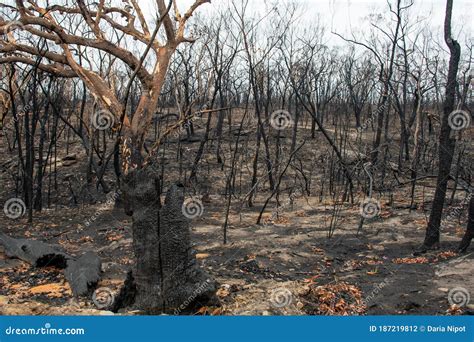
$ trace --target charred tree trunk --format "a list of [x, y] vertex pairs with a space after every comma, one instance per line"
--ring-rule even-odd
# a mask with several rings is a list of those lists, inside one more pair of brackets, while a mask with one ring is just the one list
[[360, 128], [361, 126], [361, 118], [362, 110], [359, 110], [359, 108], [356, 108], [354, 111], [356, 122], [356, 128]]
[[122, 184], [126, 200], [126, 212], [133, 217], [133, 245], [136, 261], [132, 274], [135, 285], [133, 293], [135, 307], [149, 314], [186, 312], [195, 308], [198, 304], [204, 305], [215, 301], [216, 284], [210, 276], [200, 269], [196, 262], [191, 246], [189, 221], [184, 215], [182, 209], [184, 198], [184, 187], [175, 184], [169, 189], [163, 207], [160, 201], [159, 169], [149, 165], [141, 169], [134, 170], [124, 177]]
[[436, 189], [428, 225], [422, 249], [424, 251], [435, 247], [439, 244], [440, 238], [440, 227], [443, 209], [445, 201], [447, 186], [456, 143], [455, 138], [451, 136], [451, 128], [448, 120], [450, 113], [454, 110], [456, 87], [456, 82], [461, 50], [459, 43], [452, 38], [451, 33], [451, 20], [453, 4], [453, 0], [447, 0], [446, 15], [444, 26], [445, 41], [450, 50], [450, 56], [448, 76], [446, 87], [446, 94], [439, 138], [439, 166]]
[[199, 164], [200, 161], [204, 153], [205, 147], [209, 139], [209, 136], [212, 118], [212, 113], [209, 113], [206, 125], [206, 127], [204, 135], [202, 139], [192, 167], [190, 177], [190, 181], [196, 181], [197, 179], [197, 175]]
[[376, 133], [373, 145], [373, 149], [371, 154], [371, 158], [372, 164], [376, 165], [379, 157], [380, 152], [380, 148], [382, 141], [382, 133], [386, 115], [389, 120], [388, 113], [389, 109], [389, 84], [392, 73], [392, 69], [390, 66], [390, 69], [385, 77], [382, 96], [379, 104], [376, 111], [377, 119]]
[[[132, 3], [144, 34], [141, 41], [147, 46], [139, 59], [116, 39], [108, 40], [101, 28], [106, 20], [104, 16], [97, 16], [93, 29], [95, 37], [101, 37], [99, 41], [69, 32], [69, 27], [64, 27], [50, 18], [55, 13], [36, 4], [34, 12], [43, 13], [41, 17], [26, 9], [23, 1], [17, 1], [9, 8], [18, 15], [18, 20], [23, 26], [34, 25], [38, 29], [29, 31], [30, 36], [25, 41], [31, 42], [47, 40], [57, 48], [45, 53], [43, 48], [28, 46], [28, 56], [24, 56], [23, 62], [34, 67], [34, 83], [30, 88], [34, 91], [41, 83], [36, 76], [39, 70], [61, 77], [81, 79], [86, 90], [97, 100], [98, 109], [109, 112], [112, 118], [107, 120], [118, 130], [124, 139], [122, 152], [124, 181], [123, 188], [128, 202], [129, 212], [133, 217], [133, 228], [134, 248], [136, 261], [133, 274], [135, 284], [135, 303], [139, 309], [149, 312], [167, 312], [189, 302], [199, 301], [204, 304], [207, 297], [214, 294], [215, 286], [213, 281], [206, 282], [205, 288], [195, 286], [209, 278], [196, 265], [190, 247], [189, 225], [181, 211], [183, 195], [176, 186], [171, 188], [163, 209], [160, 208], [158, 173], [151, 165], [146, 165], [143, 150], [146, 150], [145, 141], [160, 99], [172, 56], [180, 44], [193, 41], [185, 36], [189, 32], [185, 28], [188, 20], [198, 8], [210, 0], [195, 0], [183, 16], [172, 10], [174, 1], [156, 0], [159, 17], [152, 34], [142, 15], [138, 2]], [[119, 93], [110, 74], [90, 68], [74, 57], [80, 46], [89, 46], [99, 51], [101, 56], [120, 59], [132, 74], [123, 97]], [[25, 201], [28, 205], [30, 222], [32, 217], [32, 195], [34, 155], [34, 136], [39, 109], [33, 96], [33, 111], [25, 111], [25, 157], [19, 152], [21, 166], [25, 174]], [[87, 95], [85, 90], [80, 115], [79, 134], [89, 154], [89, 162], [106, 192], [106, 183], [98, 166], [94, 161], [93, 156], [98, 147], [91, 134], [89, 142], [83, 122]], [[141, 94], [137, 104], [133, 103], [133, 96], [128, 116], [128, 97], [136, 78], [140, 84]], [[59, 10], [65, 18], [64, 22], [75, 22], [76, 9], [65, 4], [65, 9]], [[58, 191], [57, 170], [57, 137], [54, 137], [54, 151], [51, 157], [54, 161], [54, 189]], [[190, 114], [192, 108], [191, 95], [188, 83], [184, 83], [186, 91], [186, 104], [184, 112]], [[150, 51], [154, 52], [155, 64], [151, 73], [145, 66]], [[83, 5], [80, 12], [90, 26], [89, 18], [94, 16], [87, 5]], [[124, 35], [137, 38], [136, 30], [126, 26], [118, 28]], [[121, 14], [127, 12], [130, 22], [136, 18], [127, 7], [122, 8], [119, 4]], [[13, 52], [11, 60], [0, 57], [0, 64], [18, 62]], [[43, 29], [56, 33], [58, 39], [45, 38]], [[51, 103], [55, 116], [66, 122], [55, 106]], [[61, 68], [50, 67], [61, 58]], [[20, 138], [19, 122], [15, 122], [18, 138]], [[5, 28], [5, 21], [0, 18], [0, 30]], [[10, 79], [11, 100], [15, 100]], [[191, 121], [188, 134], [194, 134]], [[158, 34], [162, 28], [165, 34], [163, 38]], [[155, 146], [151, 154], [157, 152], [160, 146]], [[12, 108], [13, 115], [17, 120], [16, 109]], [[74, 126], [69, 122], [68, 127], [74, 130]], [[175, 12], [173, 20], [169, 11]], [[186, 69], [188, 75], [193, 71]], [[14, 53], [16, 48], [11, 44]], [[49, 98], [48, 92], [43, 93]]]
[[460, 244], [459, 248], [459, 252], [463, 253], [467, 250], [470, 245], [472, 240], [474, 237], [474, 196], [471, 194], [469, 206], [468, 218], [468, 222], [465, 234]]
[[[413, 150], [413, 157], [411, 165], [411, 179], [412, 183], [411, 188], [411, 199], [410, 210], [415, 209], [414, 199], [415, 195], [416, 181], [418, 173], [418, 167], [420, 159], [421, 151], [421, 147], [422, 141], [420, 137], [423, 128], [421, 108], [421, 96], [415, 99], [415, 104], [416, 106], [414, 110], [415, 114], [415, 122], [416, 120], [415, 130], [413, 136], [414, 145]], [[415, 92], [417, 94], [419, 90], [419, 80], [417, 80], [417, 88]]]
[[[220, 111], [218, 115], [218, 119], [216, 129], [217, 142], [216, 155], [217, 163], [222, 164], [223, 162], [221, 155], [222, 131], [223, 133], [224, 116], [225, 112], [224, 111]], [[220, 97], [220, 104], [221, 108], [224, 108], [225, 104], [224, 97], [222, 91], [222, 89], [219, 89]]]

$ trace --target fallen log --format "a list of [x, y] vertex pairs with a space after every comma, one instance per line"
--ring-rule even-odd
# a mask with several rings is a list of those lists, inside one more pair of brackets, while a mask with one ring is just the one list
[[0, 244], [4, 247], [6, 255], [11, 258], [17, 258], [26, 262], [36, 267], [42, 267], [51, 266], [63, 269], [66, 279], [69, 283], [73, 293], [76, 296], [82, 296], [89, 295], [95, 287], [100, 279], [101, 269], [101, 261], [95, 252], [88, 252], [79, 257], [72, 256], [64, 252], [60, 246], [52, 245], [37, 240], [17, 239], [10, 237], [3, 233], [0, 233]]

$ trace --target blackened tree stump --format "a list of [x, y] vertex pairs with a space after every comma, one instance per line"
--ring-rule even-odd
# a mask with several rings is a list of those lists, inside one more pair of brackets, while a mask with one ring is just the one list
[[[197, 264], [194, 253], [191, 247], [190, 220], [183, 215], [182, 208], [184, 200], [184, 187], [176, 184], [171, 186], [168, 191], [163, 206], [160, 201], [160, 190], [158, 172], [153, 166], [149, 165], [142, 169], [134, 170], [124, 178], [124, 190], [127, 213], [132, 215], [133, 221], [133, 245], [136, 261], [132, 274], [125, 287], [130, 293], [121, 292], [118, 299], [124, 303], [134, 302], [134, 307], [149, 314], [166, 313], [185, 313], [197, 307], [216, 303], [216, 282], [204, 271]], [[115, 309], [124, 306], [116, 302]], [[129, 281], [133, 278], [133, 286]], [[136, 297], [131, 301], [130, 296]]]

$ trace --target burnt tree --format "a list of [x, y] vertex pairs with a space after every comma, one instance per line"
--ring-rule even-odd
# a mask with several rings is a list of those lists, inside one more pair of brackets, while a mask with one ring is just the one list
[[[16, 0], [14, 5], [1, 4], [13, 13], [11, 21], [0, 16], [0, 31], [8, 33], [0, 40], [0, 64], [18, 64], [29, 65], [59, 77], [79, 78], [101, 107], [93, 119], [100, 125], [109, 120], [114, 131], [119, 133], [122, 160], [123, 192], [133, 219], [133, 234], [135, 257], [133, 276], [136, 283], [136, 306], [147, 313], [167, 312], [189, 300], [191, 289], [204, 278], [193, 262], [193, 257], [190, 253], [189, 228], [182, 219], [181, 208], [176, 200], [168, 200], [160, 213], [159, 193], [155, 175], [154, 154], [159, 148], [162, 137], [149, 149], [145, 149], [145, 139], [152, 122], [173, 54], [181, 43], [195, 41], [185, 36], [186, 24], [197, 8], [210, 0], [196, 0], [185, 13], [181, 13], [175, 1], [156, 0], [155, 4], [158, 11], [154, 29], [147, 21], [137, 0], [124, 1], [118, 6], [110, 6], [104, 1], [91, 3], [79, 0], [63, 5], [49, 5], [41, 6], [40, 2]], [[109, 55], [132, 74], [124, 96], [120, 97], [107, 79], [108, 75], [83, 64], [83, 60], [100, 53]], [[131, 112], [127, 112], [128, 95], [135, 78], [139, 82], [141, 93]], [[137, 58], [127, 43], [133, 41], [145, 48], [142, 56]], [[29, 36], [29, 40], [16, 40], [9, 28], [14, 28]], [[154, 65], [148, 69], [144, 65], [149, 54]], [[215, 291], [212, 280], [206, 293]], [[45, 43], [43, 49], [37, 48], [37, 41]], [[171, 126], [164, 134], [169, 134], [174, 130]]]
[[449, 68], [448, 72], [443, 113], [441, 120], [441, 128], [439, 138], [439, 157], [438, 174], [434, 199], [424, 241], [421, 250], [422, 252], [437, 247], [440, 241], [440, 226], [446, 195], [447, 188], [456, 142], [455, 138], [451, 133], [451, 128], [449, 124], [449, 115], [454, 111], [457, 84], [456, 82], [461, 52], [460, 44], [452, 38], [451, 29], [451, 21], [453, 6], [453, 0], [447, 0], [446, 13], [444, 25], [444, 38], [450, 52]]
[[474, 237], [474, 195], [473, 197], [471, 193], [470, 198], [468, 216], [468, 222], [465, 234], [459, 246], [458, 250], [461, 252], [465, 252], [468, 248], [470, 246], [471, 242]]

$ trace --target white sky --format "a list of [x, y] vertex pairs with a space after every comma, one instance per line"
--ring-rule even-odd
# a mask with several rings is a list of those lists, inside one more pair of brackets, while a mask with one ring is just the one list
[[[288, 2], [293, 2], [302, 6], [301, 19], [306, 22], [310, 22], [319, 18], [329, 31], [332, 30], [344, 35], [349, 33], [353, 30], [363, 28], [362, 21], [368, 14], [376, 12], [388, 16], [388, 8], [386, 0], [281, 0], [277, 1], [265, 0], [249, 0], [248, 13], [259, 13], [263, 14], [265, 10], [265, 4]], [[443, 24], [446, 4], [446, 0], [415, 0], [414, 5], [410, 10], [411, 15], [415, 18], [416, 16], [428, 19], [434, 31], [440, 30]], [[473, 19], [474, 4], [474, 0], [455, 0], [453, 12], [453, 26], [455, 34], [460, 34], [473, 38], [474, 17]], [[212, 4], [204, 4], [197, 12], [211, 14], [218, 7], [226, 4], [228, 0], [212, 0]], [[193, 0], [178, 0], [179, 5], [183, 11], [193, 3]], [[390, 0], [393, 5], [396, 0]]]

